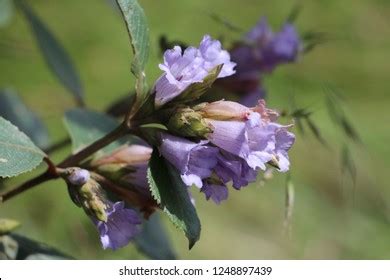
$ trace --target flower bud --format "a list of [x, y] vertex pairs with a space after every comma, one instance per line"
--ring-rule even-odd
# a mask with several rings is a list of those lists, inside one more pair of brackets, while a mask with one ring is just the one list
[[98, 220], [106, 222], [107, 218], [106, 210], [108, 207], [108, 200], [104, 191], [98, 183], [94, 180], [91, 179], [83, 185], [78, 191], [79, 196], [79, 200], [82, 206], [86, 212], [94, 217]]
[[110, 154], [106, 156], [100, 158], [92, 163], [97, 166], [102, 165], [106, 165], [111, 164], [136, 166], [144, 163], [148, 161], [151, 157], [152, 149], [149, 147], [141, 145], [127, 145], [119, 148], [114, 151]]
[[194, 108], [198, 112], [202, 115], [202, 117], [218, 120], [245, 120], [251, 112], [251, 109], [236, 102], [222, 100], [210, 103], [205, 103], [201, 104]]
[[208, 125], [203, 119], [201, 114], [189, 108], [184, 108], [178, 110], [169, 120], [168, 125], [168, 129], [172, 132], [179, 135], [187, 137], [203, 137], [212, 131]]
[[69, 170], [68, 168], [69, 174], [67, 180], [72, 184], [78, 186], [84, 185], [90, 178], [90, 174], [88, 170], [77, 168], [70, 168]]

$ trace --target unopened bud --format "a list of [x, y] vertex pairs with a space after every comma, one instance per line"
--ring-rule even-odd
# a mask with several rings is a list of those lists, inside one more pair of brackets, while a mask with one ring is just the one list
[[203, 117], [216, 120], [245, 120], [252, 111], [247, 107], [236, 102], [228, 101], [220, 100], [222, 101], [218, 101], [210, 103], [204, 103], [197, 106], [194, 109], [202, 115]]
[[94, 216], [98, 220], [106, 222], [107, 220], [107, 215], [106, 210], [108, 206], [108, 201], [104, 192], [100, 185], [94, 180], [90, 179], [89, 181], [82, 186], [79, 190], [80, 199], [83, 207], [86, 212]]
[[170, 131], [182, 136], [189, 137], [204, 137], [212, 131], [208, 125], [203, 118], [201, 114], [189, 108], [184, 108], [178, 110], [170, 119], [168, 123], [168, 128]]
[[72, 168], [70, 169], [69, 170], [70, 174], [67, 176], [67, 180], [72, 184], [77, 186], [81, 186], [85, 184], [90, 178], [90, 174], [88, 170], [77, 168]]
[[92, 163], [97, 166], [102, 165], [114, 164], [134, 166], [148, 162], [151, 156], [152, 148], [146, 146], [140, 145], [127, 145], [119, 148], [115, 150], [110, 154], [100, 158]]

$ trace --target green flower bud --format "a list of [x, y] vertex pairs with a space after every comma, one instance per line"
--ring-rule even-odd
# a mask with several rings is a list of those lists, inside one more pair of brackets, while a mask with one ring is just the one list
[[169, 120], [167, 126], [170, 131], [179, 135], [187, 137], [199, 137], [204, 138], [208, 133], [212, 132], [212, 130], [203, 118], [201, 114], [189, 108], [183, 108], [177, 110]]

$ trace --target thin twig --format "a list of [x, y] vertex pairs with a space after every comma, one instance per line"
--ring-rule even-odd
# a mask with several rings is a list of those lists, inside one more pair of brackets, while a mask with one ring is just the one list
[[129, 128], [127, 127], [126, 123], [123, 123], [111, 132], [93, 143], [77, 153], [68, 157], [59, 164], [58, 163], [58, 167], [63, 168], [70, 167], [76, 165], [90, 156], [101, 149], [110, 144], [119, 138], [123, 136], [129, 132]]
[[36, 186], [52, 179], [56, 178], [56, 176], [55, 176], [48, 171], [45, 172], [23, 183], [17, 187], [1, 195], [0, 196], [0, 202], [4, 202], [19, 194], [28, 190]]

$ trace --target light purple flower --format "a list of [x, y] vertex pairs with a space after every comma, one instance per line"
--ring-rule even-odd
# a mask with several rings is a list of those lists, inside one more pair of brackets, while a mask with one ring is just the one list
[[284, 172], [288, 170], [288, 159], [287, 152], [293, 144], [293, 134], [286, 131], [287, 127], [282, 126], [262, 119], [259, 113], [253, 112], [246, 121], [222, 121], [207, 119], [207, 122], [211, 125], [213, 132], [209, 134], [208, 139], [215, 145], [225, 151], [244, 160], [249, 167], [255, 170], [259, 168], [265, 171], [266, 167], [266, 163], [275, 158], [280, 158], [281, 162], [280, 171]]
[[203, 186], [203, 179], [210, 177], [212, 170], [217, 163], [218, 148], [207, 145], [208, 141], [202, 141], [198, 143], [193, 142], [184, 138], [174, 136], [166, 133], [161, 133], [161, 144], [159, 148], [160, 152], [179, 172], [184, 183], [188, 186], [194, 185], [200, 188]]
[[237, 62], [237, 76], [241, 76], [242, 78], [254, 75], [258, 75], [263, 72], [268, 72], [273, 70], [278, 65], [295, 61], [301, 50], [301, 42], [299, 36], [296, 31], [294, 26], [288, 23], [284, 25], [279, 33], [273, 33], [267, 23], [266, 18], [263, 17], [259, 22], [244, 38], [248, 45], [239, 46], [232, 50], [231, 53], [233, 61]]
[[225, 185], [211, 184], [206, 182], [202, 188], [201, 189], [201, 193], [202, 191], [205, 195], [207, 200], [212, 199], [216, 204], [220, 204], [222, 201], [227, 199], [228, 195], [228, 189]]
[[230, 55], [228, 51], [222, 49], [221, 43], [217, 40], [213, 40], [209, 35], [205, 35], [202, 40], [200, 44], [199, 49], [201, 55], [204, 60], [204, 67], [208, 72], [217, 66], [223, 64], [223, 67], [221, 71], [218, 76], [218, 78], [221, 78], [233, 75], [235, 72], [234, 68], [237, 64], [230, 60]]
[[229, 91], [234, 92], [242, 96], [241, 103], [247, 106], [255, 106], [257, 101], [255, 97], [259, 98], [265, 98], [265, 91], [262, 87], [261, 79], [264, 74], [272, 72], [278, 65], [295, 62], [302, 50], [302, 45], [301, 40], [295, 28], [292, 24], [286, 23], [279, 32], [274, 33], [268, 24], [267, 20], [264, 16], [244, 37], [242, 41], [238, 43], [230, 50], [231, 60], [237, 63], [236, 69], [236, 74], [228, 78], [216, 82], [217, 85]]
[[141, 220], [136, 211], [124, 207], [124, 202], [116, 202], [109, 207], [106, 211], [107, 215], [107, 222], [100, 221], [94, 220], [100, 235], [100, 239], [103, 247], [105, 249], [109, 248], [115, 250], [119, 248], [123, 247], [129, 243], [140, 231], [139, 225], [141, 224]]
[[166, 51], [164, 54], [164, 63], [159, 65], [160, 69], [164, 71], [164, 73], [157, 81], [155, 85], [156, 95], [155, 102], [157, 106], [163, 105], [182, 93], [188, 86], [194, 83], [202, 82], [211, 70], [217, 66], [223, 64], [223, 67], [218, 77], [225, 77], [234, 74], [234, 69], [235, 63], [231, 62], [229, 53], [221, 48], [220, 42], [216, 40], [212, 40], [210, 36], [205, 35], [201, 43], [199, 49], [192, 47], [187, 48], [183, 53], [182, 49], [178, 46]]

